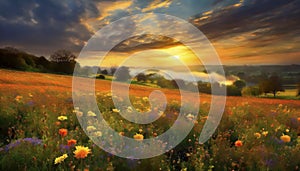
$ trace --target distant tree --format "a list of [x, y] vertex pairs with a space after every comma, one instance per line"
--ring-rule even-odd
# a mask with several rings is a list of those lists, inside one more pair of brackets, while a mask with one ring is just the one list
[[52, 62], [54, 72], [62, 73], [67, 74], [72, 74], [74, 70], [75, 64], [76, 66], [76, 60], [75, 62], [76, 57], [73, 53], [67, 50], [61, 49], [63, 50], [58, 50], [53, 53], [50, 57], [50, 61]]
[[185, 89], [186, 85], [185, 87], [185, 81], [181, 79], [173, 79], [175, 80], [171, 80], [171, 83], [174, 88], [177, 89], [182, 88], [180, 89]]
[[147, 78], [145, 74], [143, 73], [139, 73], [136, 77], [137, 81], [140, 82], [146, 82]]
[[111, 67], [110, 70], [110, 74], [113, 75], [114, 75], [117, 69], [116, 67]]
[[271, 75], [267, 80], [264, 80], [259, 83], [259, 87], [260, 93], [272, 93], [275, 98], [278, 91], [284, 91], [281, 80], [279, 76], [275, 74]]
[[95, 78], [101, 79], [105, 79], [105, 76], [103, 75], [99, 75]]
[[199, 92], [209, 94], [211, 94], [211, 83], [207, 83], [199, 81], [198, 84], [198, 88]]
[[244, 87], [241, 92], [242, 96], [258, 96], [260, 94], [259, 89], [257, 86], [251, 86], [247, 87]]
[[57, 63], [62, 62], [68, 62], [75, 61], [76, 57], [72, 52], [67, 50], [61, 49], [62, 50], [58, 50], [53, 53], [50, 57], [50, 61], [57, 62]]
[[101, 71], [101, 74], [108, 75], [108, 71], [105, 69]]
[[226, 87], [227, 91], [227, 95], [230, 96], [241, 96], [241, 90], [237, 87], [233, 85], [229, 85], [227, 86]]
[[246, 82], [243, 80], [237, 80], [232, 84], [235, 86], [239, 89], [242, 90], [242, 87], [243, 89], [246, 85]]
[[129, 81], [127, 80], [131, 78], [131, 77], [129, 73], [129, 68], [127, 67], [121, 66], [123, 67], [118, 68], [114, 74], [116, 80], [119, 81]]

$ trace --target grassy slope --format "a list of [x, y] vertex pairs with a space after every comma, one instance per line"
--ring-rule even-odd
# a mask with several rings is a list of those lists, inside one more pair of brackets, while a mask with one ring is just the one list
[[[44, 94], [47, 98], [47, 94], [51, 93], [60, 92], [65, 92], [69, 93], [71, 98], [72, 86], [72, 76], [61, 75], [29, 72], [16, 71], [0, 69], [0, 92], [3, 96], [8, 95], [12, 95], [16, 96], [20, 94], [37, 93]], [[280, 104], [287, 105], [296, 109], [300, 109], [300, 101], [298, 100], [267, 99], [251, 97], [227, 97], [226, 107], [229, 108], [247, 103], [252, 106], [253, 110], [264, 110], [271, 106], [274, 106]], [[157, 90], [157, 88], [150, 87], [138, 85], [130, 85], [130, 95], [137, 96], [148, 96], [153, 90]], [[96, 80], [96, 92], [109, 92], [111, 88], [111, 82], [106, 80]], [[172, 100], [180, 100], [180, 92], [176, 90], [162, 89], [158, 89], [165, 93], [167, 99]], [[201, 103], [205, 103], [210, 101], [210, 95], [202, 94], [200, 96]]]

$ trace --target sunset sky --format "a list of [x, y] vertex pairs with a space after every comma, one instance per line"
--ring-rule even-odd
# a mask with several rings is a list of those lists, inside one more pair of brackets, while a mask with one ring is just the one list
[[[158, 13], [172, 15], [183, 19], [197, 27], [205, 34], [217, 51], [223, 64], [227, 65], [252, 64], [264, 65], [269, 64], [300, 64], [300, 0], [152, 0], [134, 0], [130, 1], [102, 0], [91, 1], [79, 0], [56, 1], [52, 0], [30, 0], [26, 1], [20, 0], [1, 0], [0, 5], [0, 47], [12, 46], [36, 55], [43, 55], [47, 57], [56, 50], [64, 48], [78, 54], [94, 33], [105, 26], [125, 16], [143, 13], [153, 14]], [[160, 64], [177, 65], [180, 60], [190, 64], [199, 64], [191, 52], [179, 42], [168, 38], [145, 35], [133, 38], [120, 44], [109, 53], [107, 60], [103, 65], [115, 65], [126, 57], [135, 55], [135, 60], [143, 59], [153, 65]], [[84, 64], [95, 65], [97, 60], [92, 57]], [[173, 28], [175, 34], [177, 29]], [[131, 28], [124, 28], [125, 31]]]

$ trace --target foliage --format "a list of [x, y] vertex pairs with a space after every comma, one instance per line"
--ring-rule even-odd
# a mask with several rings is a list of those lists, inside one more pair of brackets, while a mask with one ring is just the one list
[[67, 50], [62, 49], [60, 50], [55, 51], [51, 56], [50, 54], [50, 61], [58, 63], [62, 62], [66, 63], [64, 62], [68, 62], [75, 61], [76, 57], [72, 52]]
[[261, 93], [272, 93], [275, 98], [277, 92], [280, 91], [284, 91], [280, 77], [278, 75], [274, 74], [275, 75], [271, 75], [268, 79], [264, 80], [259, 83], [259, 88]]
[[260, 94], [259, 87], [255, 86], [250, 86], [248, 87], [244, 87], [241, 92], [242, 96], [258, 96]]

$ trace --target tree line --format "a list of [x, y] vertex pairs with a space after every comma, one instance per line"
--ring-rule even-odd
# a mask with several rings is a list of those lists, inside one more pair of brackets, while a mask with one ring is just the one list
[[42, 56], [38, 57], [19, 50], [14, 48], [9, 47], [5, 47], [7, 48], [0, 49], [0, 67], [3, 68], [13, 69], [25, 71], [43, 72], [52, 73], [68, 74], [72, 74], [75, 66], [76, 64], [76, 60], [75, 62], [76, 57], [73, 53], [67, 50], [59, 50], [55, 52], [50, 56], [49, 61], [46, 57]]

